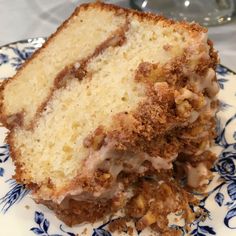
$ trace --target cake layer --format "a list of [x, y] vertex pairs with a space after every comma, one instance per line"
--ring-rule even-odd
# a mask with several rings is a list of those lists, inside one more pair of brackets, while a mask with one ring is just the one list
[[126, 24], [124, 16], [120, 16], [113, 10], [109, 11], [99, 4], [93, 5], [84, 5], [77, 9], [69, 19], [49, 38], [45, 44], [17, 73], [12, 79], [8, 80], [2, 92], [2, 97], [1, 113], [4, 123], [9, 126], [23, 123], [28, 126], [32, 123], [37, 112], [41, 112], [40, 107], [46, 102], [57, 82], [55, 80], [60, 71], [71, 64], [91, 56], [111, 35]]
[[[133, 129], [131, 136], [139, 123], [144, 123], [146, 118], [142, 117], [143, 114], [138, 118], [142, 106], [147, 106], [146, 112], [150, 110], [149, 119], [154, 119], [155, 124], [150, 126], [153, 130], [153, 138], [160, 128], [163, 135], [167, 131], [179, 125], [193, 114], [197, 120], [196, 112], [190, 110], [187, 114], [183, 107], [178, 121], [175, 117], [173, 106], [175, 89], [179, 89], [176, 96], [176, 103], [181, 103], [189, 94], [183, 95], [178, 87], [187, 85], [181, 81], [185, 76], [190, 82], [189, 73], [196, 74], [197, 62], [204, 59], [210, 61], [209, 51], [206, 36], [203, 32], [195, 32], [178, 29], [178, 23], [170, 25], [164, 20], [154, 21], [131, 14], [127, 16], [123, 14], [123, 22], [127, 22], [128, 26], [124, 31], [117, 32], [112, 36], [112, 29], [110, 35], [112, 43], [106, 40], [106, 46], [87, 61], [79, 55], [74, 66], [60, 72], [64, 86], [56, 89], [46, 104], [42, 113], [35, 122], [33, 129], [28, 130], [28, 126], [16, 127], [11, 135], [12, 149], [17, 150], [17, 162], [20, 167], [18, 171], [20, 180], [27, 184], [33, 184], [38, 186], [37, 193], [44, 196], [60, 196], [65, 195], [71, 181], [78, 177], [82, 178], [89, 174], [91, 179], [94, 173], [110, 155], [111, 150], [116, 148], [108, 143], [104, 147], [94, 151], [85, 142], [91, 134], [101, 127], [101, 135], [104, 136], [108, 133], [119, 129], [122, 122], [126, 122], [130, 127], [124, 128]], [[137, 160], [136, 172], [144, 160], [150, 160], [156, 169], [172, 167], [168, 163], [177, 157], [179, 151], [172, 152], [168, 158], [159, 154], [152, 158], [137, 146], [138, 154], [132, 154]], [[28, 83], [24, 81], [29, 77], [16, 78], [3, 90], [10, 89], [11, 84], [18, 83], [28, 90]], [[181, 73], [171, 70], [181, 59], [185, 61], [182, 66], [185, 71]], [[111, 12], [105, 17], [103, 9], [100, 17], [110, 18]], [[95, 12], [87, 8], [89, 13], [87, 19]], [[100, 30], [100, 26], [93, 25], [94, 31]], [[154, 90], [158, 94], [150, 96], [150, 90]], [[46, 92], [46, 90], [37, 86], [37, 91]], [[9, 97], [15, 97], [8, 91], [5, 100]], [[117, 142], [117, 138], [113, 136], [111, 143]], [[186, 88], [184, 93], [194, 93]], [[164, 116], [165, 120], [159, 122], [160, 116]], [[78, 24], [78, 28], [82, 31], [86, 30]], [[143, 130], [138, 136], [142, 136], [147, 130]], [[26, 111], [24, 116], [27, 120], [29, 115]], [[27, 66], [22, 73], [28, 73]], [[75, 76], [82, 71], [82, 77]], [[151, 127], [159, 123], [161, 127]], [[38, 78], [37, 82], [42, 84], [42, 80]], [[52, 52], [49, 46], [47, 53]], [[157, 114], [165, 111], [168, 114]], [[215, 79], [213, 74], [209, 80]], [[116, 178], [118, 172], [111, 177]], [[48, 64], [45, 60], [40, 63]], [[168, 78], [170, 85], [165, 82]], [[155, 109], [157, 113], [152, 117]], [[118, 136], [124, 131], [120, 130]], [[125, 38], [121, 43], [120, 38]], [[20, 107], [21, 103], [14, 106]], [[164, 161], [159, 158], [169, 159]], [[74, 188], [80, 189], [81, 185]], [[198, 97], [195, 93], [196, 99], [198, 102]], [[44, 138], [50, 136], [50, 140]], [[122, 17], [118, 16], [117, 21]], [[80, 39], [85, 43], [85, 39]], [[68, 64], [64, 62], [64, 67]], [[169, 78], [165, 77], [169, 73]], [[124, 142], [124, 138], [120, 142]]]
[[[175, 185], [171, 178], [176, 178], [180, 181], [184, 177], [189, 188], [200, 188], [205, 186], [211, 175], [210, 170], [214, 159], [208, 150], [215, 135], [215, 115], [217, 108], [216, 96], [218, 89], [215, 72], [217, 56], [210, 41], [208, 41], [206, 29], [195, 24], [179, 23], [155, 15], [136, 12], [101, 3], [96, 3], [81, 6], [45, 45], [16, 75], [1, 87], [1, 119], [10, 129], [8, 140], [12, 157], [16, 166], [15, 179], [32, 189], [34, 198], [56, 211], [64, 221], [70, 224], [86, 221], [94, 221], [113, 211], [129, 206], [128, 189], [133, 189], [140, 184], [140, 179], [151, 178], [158, 179], [162, 172], [171, 173], [163, 191], [170, 186]], [[159, 210], [151, 222], [146, 222], [145, 211], [140, 216], [140, 230], [158, 221]], [[80, 208], [80, 203], [95, 211], [87, 216], [85, 208]], [[159, 188], [156, 182], [147, 186], [159, 193]], [[112, 204], [113, 208], [104, 210], [102, 206]], [[154, 199], [158, 205], [163, 199]], [[180, 186], [171, 189], [179, 192]], [[132, 216], [134, 212], [128, 210], [127, 214]], [[173, 208], [174, 212], [179, 209], [176, 205]], [[163, 217], [170, 213], [169, 209]]]

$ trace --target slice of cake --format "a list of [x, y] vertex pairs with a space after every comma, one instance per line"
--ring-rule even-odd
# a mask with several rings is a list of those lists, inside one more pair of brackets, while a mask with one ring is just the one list
[[[178, 179], [187, 178], [187, 186], [193, 188], [200, 188], [206, 185], [210, 176], [210, 171], [214, 158], [208, 150], [215, 135], [215, 114], [217, 107], [216, 95], [218, 91], [215, 72], [217, 57], [211, 42], [207, 39], [207, 30], [196, 24], [172, 21], [156, 15], [138, 12], [101, 3], [93, 3], [80, 6], [17, 73], [14, 77], [6, 81], [1, 87], [1, 120], [10, 131], [7, 139], [16, 168], [15, 179], [33, 190], [33, 196], [37, 201], [45, 204], [54, 210], [60, 218], [70, 225], [86, 221], [92, 222], [110, 213], [122, 208], [127, 209], [127, 216], [137, 219], [140, 230], [150, 225], [161, 232], [169, 225], [156, 226], [158, 219], [157, 214], [169, 214], [172, 210], [156, 211], [150, 222], [146, 220], [149, 207], [143, 203], [143, 211], [138, 213], [134, 203], [140, 192], [138, 187], [149, 178], [154, 179], [156, 184], [148, 183], [143, 185], [157, 188], [154, 192], [164, 192], [167, 187], [184, 195], [186, 191], [179, 186]], [[142, 202], [147, 202], [149, 195], [147, 190], [147, 196], [142, 196]], [[189, 197], [182, 206], [187, 211]], [[173, 212], [180, 210], [180, 206], [175, 206]]]

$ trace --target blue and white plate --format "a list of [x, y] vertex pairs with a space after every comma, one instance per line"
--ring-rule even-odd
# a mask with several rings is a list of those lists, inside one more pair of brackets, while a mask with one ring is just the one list
[[[192, 222], [190, 235], [197, 236], [208, 236], [212, 235], [227, 236], [236, 236], [236, 74], [225, 67], [220, 65], [217, 69], [218, 77], [218, 81], [221, 89], [219, 96], [221, 107], [217, 115], [217, 127], [218, 135], [214, 149], [218, 156], [218, 159], [213, 169], [215, 176], [213, 180], [208, 187], [208, 195], [202, 198], [200, 205], [206, 216], [204, 221], [200, 218]], [[35, 235], [46, 236], [113, 236], [118, 235], [108, 231], [107, 225], [110, 221], [100, 222], [92, 225], [88, 224], [81, 225], [71, 228], [68, 227], [62, 222], [55, 217], [54, 213], [42, 205], [38, 205], [33, 201], [29, 191], [21, 185], [16, 183], [11, 177], [14, 172], [14, 167], [9, 156], [8, 145], [3, 141], [7, 131], [4, 127], [0, 127], [0, 236], [31, 236]], [[37, 48], [41, 47], [45, 40], [41, 38], [21, 41], [4, 46], [0, 48], [0, 80], [11, 77], [22, 64]], [[140, 233], [134, 233], [134, 235], [151, 235], [147, 230]], [[171, 225], [182, 230], [184, 236], [187, 234], [182, 226]]]

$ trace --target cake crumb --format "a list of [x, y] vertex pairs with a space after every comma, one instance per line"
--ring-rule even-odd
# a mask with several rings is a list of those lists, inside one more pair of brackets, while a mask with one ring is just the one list
[[109, 225], [109, 229], [112, 233], [113, 232], [117, 231], [119, 233], [123, 232], [127, 232], [129, 227], [127, 225], [127, 219], [125, 218], [118, 218], [120, 219], [116, 219], [112, 221]]
[[84, 228], [83, 232], [82, 230], [82, 235], [86, 235], [88, 230], [87, 227], [85, 228]]
[[127, 229], [127, 234], [131, 236], [133, 236], [134, 230], [131, 226], [128, 226]]

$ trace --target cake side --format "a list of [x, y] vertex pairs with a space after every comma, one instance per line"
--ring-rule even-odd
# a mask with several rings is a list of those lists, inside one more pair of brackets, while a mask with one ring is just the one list
[[[176, 117], [175, 102], [175, 90], [187, 85], [189, 74], [198, 73], [198, 61], [205, 59], [206, 63], [211, 63], [206, 36], [202, 31], [196, 35], [187, 31], [177, 32], [175, 25], [166, 25], [166, 21], [161, 20], [156, 22], [145, 19], [131, 12], [127, 17], [128, 27], [124, 32], [125, 41], [116, 45], [109, 45], [98, 54], [88, 60], [87, 65], [75, 63], [74, 68], [78, 71], [82, 68], [85, 73], [83, 78], [73, 77], [73, 73], [64, 75], [67, 79], [64, 86], [54, 91], [53, 95], [46, 105], [45, 110], [35, 123], [35, 127], [31, 130], [20, 127], [16, 127], [10, 136], [11, 148], [18, 151], [15, 158], [18, 166], [17, 173], [18, 180], [27, 184], [39, 186], [36, 194], [50, 197], [51, 193], [60, 199], [71, 188], [75, 191], [74, 180], [71, 187], [66, 186], [76, 177], [76, 185], [78, 185], [77, 179], [84, 179], [79, 170], [86, 176], [91, 172], [91, 179], [98, 166], [106, 159], [105, 151], [96, 150], [94, 159], [92, 154], [94, 150], [88, 142], [88, 137], [100, 127], [105, 127], [100, 142], [107, 138], [111, 144], [116, 142], [114, 148], [118, 149], [127, 142], [127, 150], [141, 153], [141, 165], [145, 159], [154, 160], [159, 159], [151, 156], [157, 151], [149, 151], [148, 157], [144, 155], [157, 135], [162, 135], [180, 125], [190, 117], [182, 115]], [[167, 157], [163, 154], [157, 163], [161, 163], [162, 159], [168, 159], [170, 163], [178, 154], [178, 149]], [[35, 158], [41, 160], [39, 164], [34, 162]], [[43, 137], [51, 137], [50, 143]], [[37, 146], [33, 149], [28, 147], [32, 144]], [[86, 165], [92, 165], [89, 171]], [[80, 170], [83, 163], [85, 167]], [[195, 41], [195, 47], [191, 44]], [[90, 164], [90, 158], [94, 163]], [[166, 164], [170, 169], [171, 165]], [[71, 123], [71, 127], [67, 125]]]
[[[186, 197], [188, 188], [200, 189], [207, 184], [211, 175], [210, 169], [214, 161], [214, 156], [208, 151], [215, 135], [215, 114], [218, 106], [216, 96], [218, 89], [215, 72], [217, 56], [212, 44], [207, 38], [207, 30], [195, 24], [179, 23], [151, 14], [141, 13], [104, 4], [98, 3], [84, 6], [83, 11], [86, 19], [87, 10], [93, 19], [96, 10], [96, 19], [101, 18], [105, 21], [112, 16], [108, 30], [105, 23], [103, 27], [106, 32], [100, 42], [88, 47], [91, 51], [66, 62], [60, 68], [54, 67], [56, 73], [51, 76], [46, 99], [39, 99], [32, 113], [22, 113], [25, 122], [19, 123], [12, 119], [8, 124], [11, 129], [7, 139], [16, 168], [15, 179], [32, 189], [34, 198], [54, 210], [66, 223], [71, 225], [87, 221], [92, 222], [120, 209], [125, 207], [128, 216], [138, 220], [140, 230], [151, 225], [159, 231], [167, 229], [166, 218], [163, 227], [158, 225], [158, 214], [163, 214], [163, 220], [172, 210], [160, 211], [151, 209], [151, 221], [148, 206], [141, 214], [136, 215], [132, 199], [136, 199], [140, 193], [145, 194], [139, 189], [135, 189], [135, 185], [142, 186], [142, 182], [148, 176], [158, 180], [154, 183], [146, 183], [158, 193], [167, 191], [170, 195], [179, 191], [185, 199], [185, 206], [173, 207], [173, 211], [181, 210], [190, 211], [186, 204], [191, 203], [191, 197]], [[27, 90], [29, 89], [22, 78], [16, 76], [13, 80]], [[2, 97], [15, 98], [6, 88], [7, 83], [3, 87]], [[178, 180], [184, 177], [187, 181], [187, 187], [181, 190]], [[164, 186], [159, 182], [163, 173], [167, 173]], [[100, 25], [96, 23], [91, 31], [100, 31]], [[81, 32], [88, 31], [89, 26], [83, 28], [79, 22]], [[103, 209], [106, 204], [112, 204], [112, 209]], [[16, 109], [30, 104], [16, 104]], [[46, 45], [45, 49], [50, 55], [51, 51]], [[131, 196], [127, 193], [130, 189], [134, 190]], [[163, 200], [155, 199], [158, 204]], [[85, 214], [91, 208], [91, 214]], [[24, 73], [28, 74], [27, 70], [23, 68]], [[146, 203], [150, 200], [146, 195]], [[81, 209], [81, 204], [87, 207]], [[84, 44], [87, 40], [82, 38]], [[42, 65], [48, 61], [43, 60]], [[56, 43], [59, 49], [62, 47]], [[174, 177], [177, 181], [173, 182]]]

